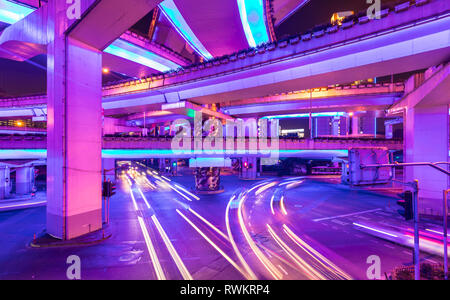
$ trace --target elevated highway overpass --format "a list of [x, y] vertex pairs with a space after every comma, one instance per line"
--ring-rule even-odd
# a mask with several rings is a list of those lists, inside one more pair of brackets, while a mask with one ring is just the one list
[[369, 78], [423, 69], [447, 61], [449, 57], [450, 39], [450, 17], [448, 1], [435, 1], [419, 7], [411, 7], [406, 11], [396, 13], [392, 12], [379, 20], [370, 20], [361, 17], [356, 23], [347, 24], [321, 32], [298, 36], [288, 40], [218, 59], [163, 75], [138, 80], [128, 81], [104, 87], [103, 95], [110, 108], [122, 108], [139, 105], [190, 100], [197, 103], [205, 103], [230, 102], [244, 99], [262, 97], [273, 94], [335, 84], [337, 82], [350, 82], [364, 78]]
[[[274, 148], [275, 144], [271, 144], [257, 143], [257, 148], [250, 148], [251, 139], [245, 139], [245, 149], [258, 149], [255, 154], [251, 153], [247, 150], [242, 153], [237, 150], [237, 139], [234, 140], [235, 150], [228, 153], [223, 150], [210, 151], [202, 150], [197, 150], [192, 147], [187, 150], [172, 150], [172, 138], [142, 137], [103, 137], [103, 157], [110, 158], [179, 158], [206, 157], [221, 157], [225, 156], [229, 157], [250, 156], [266, 157], [270, 155], [269, 148], [274, 154], [277, 150]], [[394, 140], [359, 138], [332, 138], [298, 139], [283, 138], [279, 140], [279, 153], [280, 157], [305, 157], [305, 155], [312, 158], [325, 156], [328, 157], [347, 156], [347, 150], [352, 147], [384, 147], [394, 151], [403, 149], [403, 143], [399, 140]], [[47, 141], [45, 136], [4, 136], [0, 138], [0, 159], [16, 159], [19, 157], [30, 159], [35, 158], [45, 158]], [[226, 140], [219, 149], [226, 149]], [[190, 145], [194, 145], [194, 140], [193, 138]]]

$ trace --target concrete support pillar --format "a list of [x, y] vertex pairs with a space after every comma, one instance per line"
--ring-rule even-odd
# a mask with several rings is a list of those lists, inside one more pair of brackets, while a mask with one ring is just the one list
[[359, 135], [360, 133], [360, 123], [359, 125], [360, 120], [359, 116], [355, 115], [353, 115], [351, 121], [351, 129], [352, 127], [351, 134], [354, 135]]
[[6, 166], [0, 166], [0, 200], [3, 199], [8, 198], [10, 194], [11, 189], [10, 174], [10, 168]]
[[368, 135], [376, 135], [376, 112], [370, 111], [364, 114], [361, 119], [361, 126], [363, 134]]
[[328, 117], [315, 117], [314, 120], [313, 125], [314, 123], [313, 130], [313, 137], [328, 136], [332, 134], [332, 125], [329, 124], [332, 123], [332, 118]]
[[16, 194], [30, 194], [34, 185], [34, 168], [32, 167], [22, 167], [16, 169]]
[[385, 138], [388, 139], [392, 139], [393, 137], [393, 124], [385, 124]]
[[[404, 120], [404, 154], [405, 162], [449, 162], [449, 114], [448, 105], [420, 108], [416, 107], [407, 109]], [[442, 215], [442, 206], [443, 190], [449, 188], [449, 178], [444, 174], [430, 167], [425, 166], [421, 167], [405, 167], [405, 180], [410, 181], [417, 179], [419, 182], [419, 209], [421, 213], [436, 215]], [[440, 166], [448, 170], [448, 166], [442, 165]]]
[[102, 172], [103, 176], [102, 180], [105, 181], [110, 180], [111, 182], [115, 182], [116, 178], [115, 165], [115, 159], [113, 158], [103, 158], [102, 161]]
[[241, 174], [240, 178], [249, 180], [256, 179], [257, 177], [257, 158], [255, 157], [243, 157], [242, 159]]
[[339, 136], [340, 134], [340, 125], [341, 121], [340, 118], [332, 118], [331, 129], [331, 135], [335, 136]]
[[166, 160], [164, 158], [160, 158], [159, 161], [159, 172], [163, 173], [166, 172]]
[[65, 1], [48, 1], [48, 33], [49, 41], [47, 55], [48, 130], [47, 147], [48, 151], [47, 188], [47, 232], [54, 237], [67, 240], [101, 229], [102, 223], [101, 178], [102, 116], [101, 96], [102, 52], [92, 48], [68, 37], [65, 33], [69, 21], [66, 15], [67, 6]]

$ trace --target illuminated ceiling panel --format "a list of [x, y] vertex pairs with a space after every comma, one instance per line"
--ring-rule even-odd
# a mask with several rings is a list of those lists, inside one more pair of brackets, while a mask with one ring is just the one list
[[120, 39], [118, 39], [105, 49], [104, 52], [138, 63], [159, 71], [164, 72], [176, 69], [181, 66], [173, 62], [155, 54], [135, 45]]
[[2, 22], [8, 24], [13, 24], [19, 21], [25, 17], [33, 11], [31, 8], [15, 3], [4, 0], [0, 0], [0, 22]]
[[213, 57], [196, 36], [189, 26], [177, 7], [173, 1], [174, 0], [164, 0], [159, 6], [164, 14], [172, 24], [179, 33], [186, 41], [198, 54], [204, 58], [209, 60], [213, 58]]
[[250, 47], [255, 47], [260, 44], [270, 42], [266, 24], [264, 8], [263, 0], [237, 0], [240, 15], [242, 24], [248, 43]]

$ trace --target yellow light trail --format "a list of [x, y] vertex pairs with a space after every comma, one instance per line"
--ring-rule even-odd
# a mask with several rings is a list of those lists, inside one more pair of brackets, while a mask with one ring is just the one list
[[229, 213], [232, 201], [235, 199], [235, 196], [233, 195], [228, 204], [226, 209], [225, 218], [226, 226], [229, 239], [229, 240], [232, 245], [233, 249], [235, 252], [239, 260], [243, 266], [247, 273], [246, 279], [250, 280], [255, 280], [259, 279], [257, 277], [245, 260], [242, 255], [238, 248], [236, 243], [235, 242], [231, 232], [231, 228], [229, 220]]
[[201, 235], [213, 248], [217, 251], [234, 267], [245, 277], [246, 277], [246, 275], [244, 271], [225, 253], [213, 242], [194, 224], [180, 211], [176, 208], [177, 213]]
[[305, 273], [310, 279], [318, 279], [325, 280], [326, 278], [324, 277], [313, 268], [305, 261], [299, 256], [285, 243], [283, 241], [273, 230], [269, 224], [265, 225], [267, 226], [268, 230], [272, 237], [278, 244], [291, 258]]
[[138, 216], [138, 220], [147, 246], [148, 252], [149, 254], [158, 280], [166, 280], [166, 278], [161, 266], [154, 247], [142, 217]]
[[242, 207], [245, 200], [245, 195], [240, 200], [238, 208], [238, 216], [241, 229], [247, 242], [258, 259], [267, 270], [271, 274], [274, 279], [278, 280], [283, 278], [283, 274], [279, 271], [262, 252], [254, 242], [245, 226], [245, 224], [242, 213]]
[[138, 187], [138, 190], [145, 203], [147, 207], [148, 208], [150, 209], [151, 207], [148, 201], [147, 200], [147, 199], [144, 195], [141, 189]]
[[[353, 278], [321, 254], [304, 241], [299, 237], [285, 224], [283, 224], [283, 227], [286, 234], [301, 248], [306, 252], [308, 252], [309, 250], [311, 256], [314, 255], [318, 258], [320, 258], [316, 260], [323, 266], [329, 270], [333, 273], [339, 275], [348, 280], [352, 280]], [[324, 262], [330, 266], [330, 267], [326, 266], [323, 262]]]
[[175, 263], [182, 276], [185, 280], [193, 280], [192, 276], [191, 275], [184, 264], [167, 235], [160, 224], [155, 215], [151, 217], [155, 225], [165, 244]]
[[224, 233], [211, 223], [196, 212], [193, 209], [189, 208], [188, 209], [188, 210], [201, 220], [204, 222], [211, 228], [228, 241], [230, 241], [229, 240], [228, 236], [224, 234]]
[[284, 195], [283, 195], [280, 200], [280, 206], [281, 210], [284, 215], [287, 215], [287, 211], [284, 204]]
[[275, 194], [273, 194], [271, 198], [270, 203], [271, 212], [274, 216], [275, 214], [274, 207], [273, 203], [274, 205], [274, 200]]
[[201, 199], [197, 196], [191, 193], [182, 187], [176, 184], [175, 185], [175, 186], [183, 191], [192, 197], [197, 200], [199, 200]]
[[256, 196], [260, 194], [270, 188], [276, 185], [277, 185], [278, 182], [271, 182], [273, 183], [269, 183], [262, 187], [258, 189], [255, 193]]

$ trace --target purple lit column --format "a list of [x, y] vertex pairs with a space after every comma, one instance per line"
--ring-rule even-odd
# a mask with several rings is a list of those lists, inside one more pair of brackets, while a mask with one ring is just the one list
[[27, 194], [31, 193], [32, 188], [34, 184], [34, 168], [32, 167], [22, 167], [16, 169], [16, 194]]
[[251, 180], [257, 178], [257, 158], [255, 157], [243, 157], [242, 159], [241, 172], [241, 179]]
[[10, 168], [7, 166], [0, 166], [0, 200], [3, 199], [8, 198], [10, 194], [11, 187], [10, 180]]
[[[404, 154], [405, 162], [449, 162], [449, 114], [448, 105], [439, 105], [441, 106], [408, 108], [404, 117]], [[442, 200], [443, 190], [449, 188], [448, 176], [430, 167], [407, 167], [405, 170], [405, 181], [411, 181], [418, 178], [419, 184], [419, 196], [420, 200], [419, 207], [420, 212], [435, 215], [442, 215]], [[442, 165], [440, 166], [448, 170], [448, 166]]]
[[71, 38], [64, 34], [69, 22], [66, 16], [67, 7], [65, 1], [48, 1], [48, 34], [49, 38], [48, 53], [47, 89], [48, 97], [48, 137], [47, 141], [48, 155], [47, 190], [47, 232], [54, 237], [66, 240], [83, 235], [101, 228], [102, 224], [101, 179], [101, 135], [102, 131], [101, 98], [101, 69], [102, 65], [101, 52]]

